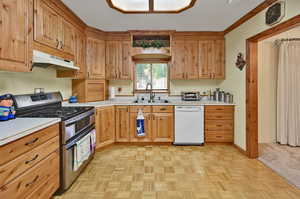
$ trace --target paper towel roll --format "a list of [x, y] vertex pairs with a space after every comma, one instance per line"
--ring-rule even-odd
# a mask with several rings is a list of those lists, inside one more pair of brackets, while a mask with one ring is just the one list
[[116, 88], [114, 87], [110, 87], [109, 91], [110, 93], [110, 99], [115, 99], [116, 95]]

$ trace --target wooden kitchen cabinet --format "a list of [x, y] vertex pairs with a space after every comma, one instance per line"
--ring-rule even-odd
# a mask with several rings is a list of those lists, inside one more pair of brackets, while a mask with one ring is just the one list
[[75, 33], [75, 65], [80, 68], [80, 70], [75, 72], [75, 78], [81, 79], [86, 77], [86, 35], [78, 30]]
[[131, 59], [130, 48], [131, 50], [131, 42], [129, 41], [121, 41], [116, 40], [112, 41], [106, 41], [106, 79], [111, 80], [132, 80], [133, 63]]
[[172, 62], [170, 72], [170, 80], [182, 80], [205, 79], [225, 79], [225, 66], [224, 62], [225, 52], [225, 47], [224, 40], [218, 39], [220, 40], [207, 39], [209, 40], [196, 40], [174, 40], [172, 43]]
[[86, 78], [86, 35], [79, 30], [76, 29], [75, 32], [75, 43], [74, 56], [74, 60], [75, 66], [76, 66], [80, 68], [78, 71], [68, 70], [57, 70], [57, 77], [60, 78], [65, 78], [82, 79]]
[[153, 113], [153, 127], [152, 125], [153, 131], [153, 142], [173, 142], [174, 138], [174, 114], [172, 113]]
[[93, 38], [88, 38], [87, 41], [87, 48], [86, 55], [87, 61], [86, 65], [88, 70], [88, 78], [93, 79], [105, 79], [105, 42], [106, 41]]
[[51, 198], [59, 187], [60, 179], [59, 177], [60, 173], [60, 166], [59, 162], [60, 158], [59, 147], [59, 124], [55, 124], [51, 126], [40, 130], [22, 138], [2, 146], [0, 146], [0, 153], [1, 157], [0, 164], [0, 198], [9, 198], [13, 199], [24, 198], [28, 199], [31, 198], [44, 198], [46, 199]]
[[34, 11], [35, 15], [34, 20], [34, 40], [44, 45], [57, 49], [60, 47], [60, 34], [62, 30], [60, 30], [61, 26], [61, 20], [59, 15], [53, 8], [50, 4], [43, 0], [35, 0], [34, 2], [34, 6], [35, 10]]
[[96, 131], [97, 135], [96, 148], [98, 148], [111, 144], [115, 142], [115, 111], [114, 106], [108, 106], [110, 107], [97, 108], [96, 111]]
[[213, 62], [214, 60], [213, 75], [213, 79], [225, 79], [225, 41], [223, 40], [218, 40], [214, 41], [214, 51], [213, 55], [214, 57]]
[[234, 139], [234, 106], [205, 106], [205, 142], [208, 143], [233, 143]]
[[75, 39], [75, 30], [72, 24], [65, 20], [66, 19], [60, 18], [61, 22], [61, 28], [62, 32], [59, 34], [60, 38], [59, 40], [61, 41], [61, 47], [60, 45], [61, 50], [62, 50], [67, 53], [74, 55], [75, 51], [76, 40]]
[[137, 130], [136, 125], [137, 117], [138, 113], [130, 113], [130, 142], [152, 142], [152, 121], [153, 115], [150, 113], [143, 113], [145, 120], [144, 119], [145, 136], [137, 136]]
[[[174, 136], [174, 123], [173, 106], [130, 106], [130, 142], [173, 142]], [[137, 136], [136, 131], [136, 123], [137, 115], [139, 110], [142, 110], [145, 118], [145, 136], [141, 137]]]
[[103, 101], [107, 99], [107, 82], [104, 80], [97, 80], [79, 79], [77, 80], [72, 80], [72, 91], [73, 95], [77, 96], [78, 100], [78, 102], [86, 102]]
[[187, 80], [198, 79], [198, 70], [199, 66], [198, 61], [198, 41], [196, 40], [177, 40], [179, 41], [174, 41], [172, 45], [172, 63], [171, 72], [170, 70], [171, 75], [170, 75], [172, 80], [176, 79], [177, 80], [182, 80], [180, 79]]
[[32, 29], [33, 23], [33, 0], [0, 0], [0, 70], [3, 70], [19, 72], [26, 72], [31, 70], [32, 50], [32, 41], [33, 33]]
[[212, 74], [214, 70], [213, 66], [214, 62], [213, 51], [213, 41], [211, 40], [203, 40], [199, 41], [199, 78], [208, 79], [212, 78]]
[[130, 140], [130, 122], [129, 107], [127, 106], [116, 106], [115, 108], [115, 112], [116, 124], [115, 122], [116, 128], [116, 142], [129, 142]]
[[199, 77], [201, 78], [216, 79], [224, 79], [225, 77], [225, 61], [224, 63], [225, 51], [224, 40], [202, 40], [200, 41], [199, 42]]
[[69, 55], [73, 58], [75, 49], [75, 30], [74, 26], [61, 16], [59, 14], [56, 10], [59, 10], [51, 2], [43, 0], [34, 0], [34, 41], [38, 43], [35, 47], [39, 50], [47, 51], [58, 56], [63, 57], [65, 56], [58, 53], [61, 52], [65, 53]]
[[189, 40], [185, 42], [185, 71], [185, 79], [191, 80], [200, 78], [199, 77], [199, 71], [198, 52], [199, 48], [198, 44], [198, 40]]
[[186, 64], [185, 58], [186, 60], [185, 53], [185, 41], [183, 40], [177, 40], [172, 42], [172, 59], [170, 71], [170, 79], [173, 80], [180, 80], [185, 79], [185, 62]]

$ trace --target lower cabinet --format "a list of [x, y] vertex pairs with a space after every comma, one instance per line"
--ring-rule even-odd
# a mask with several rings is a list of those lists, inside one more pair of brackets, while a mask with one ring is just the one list
[[[162, 106], [164, 107], [156, 106], [116, 106], [116, 142], [173, 142], [174, 136], [174, 125], [173, 106]], [[136, 130], [136, 120], [139, 110], [142, 110], [145, 118], [145, 136], [138, 136]]]
[[130, 113], [130, 142], [152, 142], [152, 119], [153, 117], [151, 113], [143, 113], [145, 120], [144, 119], [145, 136], [138, 136], [136, 132], [136, 127], [137, 122], [136, 121], [138, 113]]
[[233, 143], [234, 141], [234, 106], [206, 106], [205, 109], [205, 142], [208, 143]]
[[116, 106], [115, 109], [116, 109], [115, 114], [116, 112], [116, 142], [129, 142], [130, 140], [130, 128], [129, 107], [127, 106]]
[[153, 131], [152, 129], [153, 137], [153, 142], [173, 142], [174, 138], [174, 118], [173, 113], [153, 113], [153, 118], [152, 125]]
[[96, 131], [97, 133], [96, 138], [97, 136], [96, 143], [96, 148], [98, 148], [111, 144], [115, 142], [115, 110], [114, 106], [108, 106], [110, 107], [97, 108], [96, 111]]
[[18, 199], [22, 198], [27, 199], [50, 199], [52, 196], [59, 187], [59, 181], [60, 169], [59, 162], [60, 158], [59, 151], [59, 125], [55, 124], [30, 135], [0, 147], [0, 157], [6, 157], [1, 159], [0, 164], [0, 198]]

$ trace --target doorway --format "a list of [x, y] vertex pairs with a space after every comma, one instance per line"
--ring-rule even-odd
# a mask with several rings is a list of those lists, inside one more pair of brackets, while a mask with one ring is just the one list
[[252, 158], [256, 158], [259, 156], [258, 143], [258, 121], [259, 123], [258, 116], [258, 82], [258, 44], [259, 42], [274, 36], [292, 29], [300, 25], [300, 15], [298, 15], [284, 22], [258, 34], [252, 37], [247, 40], [247, 60], [246, 83], [246, 150], [248, 157]]

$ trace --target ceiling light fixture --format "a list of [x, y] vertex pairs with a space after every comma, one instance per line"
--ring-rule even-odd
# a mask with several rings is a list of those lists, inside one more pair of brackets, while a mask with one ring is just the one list
[[194, 6], [196, 0], [107, 0], [108, 5], [112, 8], [117, 10], [123, 13], [133, 14], [146, 13], [179, 13]]

